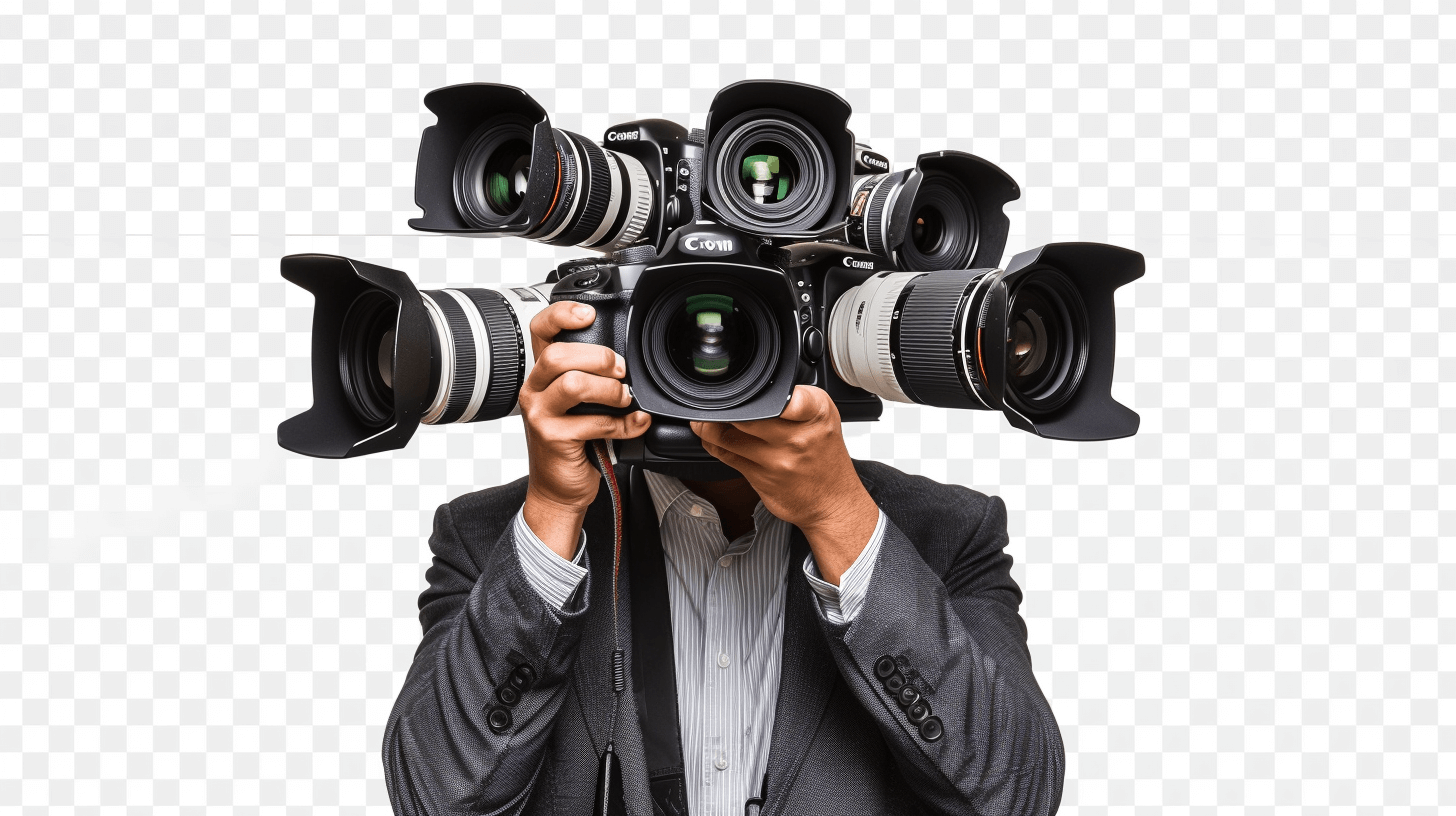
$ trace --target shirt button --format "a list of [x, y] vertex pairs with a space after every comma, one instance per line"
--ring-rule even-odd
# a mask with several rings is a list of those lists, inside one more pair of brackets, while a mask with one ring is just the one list
[[728, 765], [726, 758], [719, 756], [714, 763], [715, 768], [721, 771], [726, 769]]
[[722, 556], [718, 561], [718, 566], [726, 568], [732, 566], [732, 558], [729, 556]]
[[727, 668], [730, 663], [730, 657], [725, 653], [720, 653], [718, 657], [718, 666], [721, 668]]
[[694, 517], [700, 517], [703, 515], [704, 511], [701, 505], [697, 504], [693, 504], [689, 511], [690, 515]]

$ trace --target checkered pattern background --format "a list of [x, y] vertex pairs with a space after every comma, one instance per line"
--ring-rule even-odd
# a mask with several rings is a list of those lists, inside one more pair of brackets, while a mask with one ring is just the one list
[[1035, 664], [1068, 746], [1064, 813], [1440, 813], [1456, 805], [1456, 628], [1456, 490], [1456, 295], [1438, 266], [1456, 251], [1456, 10], [1433, 1], [1294, 3], [1035, 2], [1031, 8], [936, 2], [900, 15], [864, 0], [793, 10], [791, 2], [593, 3], [318, 3], [114, 3], [14, 0], [0, 8], [0, 811], [375, 813], [388, 807], [377, 748], [415, 643], [430, 514], [439, 502], [526, 472], [519, 421], [421, 432], [407, 450], [351, 462], [312, 461], [276, 447], [275, 424], [309, 404], [310, 296], [280, 280], [277, 258], [300, 250], [344, 254], [411, 271], [421, 285], [529, 283], [570, 254], [516, 240], [475, 241], [411, 233], [413, 167], [426, 90], [466, 80], [503, 81], [529, 89], [562, 127], [595, 136], [614, 121], [657, 115], [699, 126], [715, 89], [744, 77], [784, 77], [835, 88], [853, 103], [855, 133], [902, 164], [933, 148], [967, 149], [997, 162], [1023, 183], [1007, 253], [1058, 239], [1108, 241], [1145, 252], [1149, 273], [1119, 295], [1118, 395], [1143, 414], [1137, 438], [1101, 444], [1050, 443], [1010, 429], [997, 415], [902, 407], [849, 433], [854, 454], [1005, 496]]

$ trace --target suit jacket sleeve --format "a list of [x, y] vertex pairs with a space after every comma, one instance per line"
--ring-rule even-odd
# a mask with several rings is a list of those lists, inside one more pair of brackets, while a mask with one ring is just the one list
[[[438, 508], [429, 542], [434, 556], [419, 603], [423, 637], [389, 719], [382, 750], [386, 780], [395, 813], [410, 815], [452, 813], [487, 814], [519, 812], [531, 793], [556, 718], [565, 697], [590, 591], [589, 577], [562, 609], [548, 604], [528, 580], [517, 555], [513, 518], [524, 497], [524, 481], [466, 496]], [[509, 712], [509, 727], [493, 729], [488, 718], [495, 707]], [[514, 684], [518, 694], [499, 692], [500, 687]]]
[[[922, 802], [935, 812], [949, 814], [1051, 814], [1060, 804], [1065, 756], [1057, 724], [1033, 675], [1024, 624], [1017, 612], [1021, 595], [1010, 575], [1011, 558], [1002, 551], [1008, 542], [1004, 502], [960, 488], [916, 480], [930, 495], [911, 497], [899, 509], [901, 520], [918, 535], [936, 542], [921, 549], [894, 521], [897, 508], [884, 504], [889, 521], [863, 606], [851, 624], [835, 624], [820, 616], [839, 670], [863, 706], [874, 716], [901, 770]], [[943, 725], [943, 734], [916, 726], [903, 702], [875, 670], [886, 656], [894, 662], [895, 674], [912, 686]]]

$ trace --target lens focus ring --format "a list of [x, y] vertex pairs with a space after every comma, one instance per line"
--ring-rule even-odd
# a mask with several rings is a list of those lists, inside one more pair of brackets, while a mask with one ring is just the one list
[[958, 358], [958, 330], [961, 319], [972, 319], [966, 314], [967, 300], [976, 282], [986, 270], [954, 270], [928, 273], [915, 279], [900, 293], [901, 305], [896, 310], [900, 316], [890, 334], [897, 379], [916, 402], [947, 408], [981, 408], [962, 383]]
[[484, 400], [475, 416], [466, 420], [471, 422], [498, 419], [510, 413], [518, 399], [525, 362], [524, 340], [517, 317], [505, 296], [493, 289], [461, 289], [463, 293], [473, 302], [480, 313], [489, 339], [490, 358], [489, 363], [489, 379]]
[[606, 216], [611, 199], [611, 181], [607, 157], [603, 150], [591, 141], [571, 133], [562, 131], [565, 137], [572, 141], [577, 150], [578, 164], [577, 182], [581, 185], [581, 207], [565, 230], [554, 237], [542, 241], [559, 246], [573, 246], [583, 241], [597, 230]]

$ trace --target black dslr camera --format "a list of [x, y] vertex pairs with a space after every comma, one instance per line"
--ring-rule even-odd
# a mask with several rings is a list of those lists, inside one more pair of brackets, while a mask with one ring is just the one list
[[705, 130], [691, 131], [665, 120], [642, 120], [608, 128], [601, 144], [551, 127], [543, 109], [517, 88], [484, 84], [452, 86], [425, 96], [439, 122], [423, 133], [416, 176], [417, 229], [451, 234], [512, 235], [609, 253], [564, 263], [534, 287], [418, 291], [401, 272], [335, 256], [297, 255], [282, 259], [283, 277], [314, 293], [313, 408], [278, 427], [281, 446], [311, 456], [342, 458], [404, 447], [418, 425], [490, 420], [510, 414], [533, 359], [527, 334], [531, 318], [553, 300], [588, 301], [598, 310], [593, 326], [557, 339], [603, 344], [623, 355], [635, 402], [625, 410], [581, 404], [581, 412], [648, 411], [655, 419], [645, 435], [618, 444], [618, 458], [685, 474], [721, 469], [686, 426], [690, 420], [736, 421], [778, 416], [798, 383], [825, 388], [846, 422], [877, 419], [882, 399], [1003, 412], [1014, 427], [1056, 439], [1111, 439], [1135, 434], [1139, 416], [1110, 398], [1115, 353], [1114, 290], [1144, 274], [1141, 254], [1103, 244], [1052, 244], [1020, 254], [997, 269], [1010, 227], [1002, 207], [1021, 193], [1013, 179], [985, 159], [951, 150], [922, 155], [913, 168], [892, 172], [888, 159], [853, 141], [847, 102], [827, 90], [785, 81], [748, 81], [726, 87], [712, 101]]

